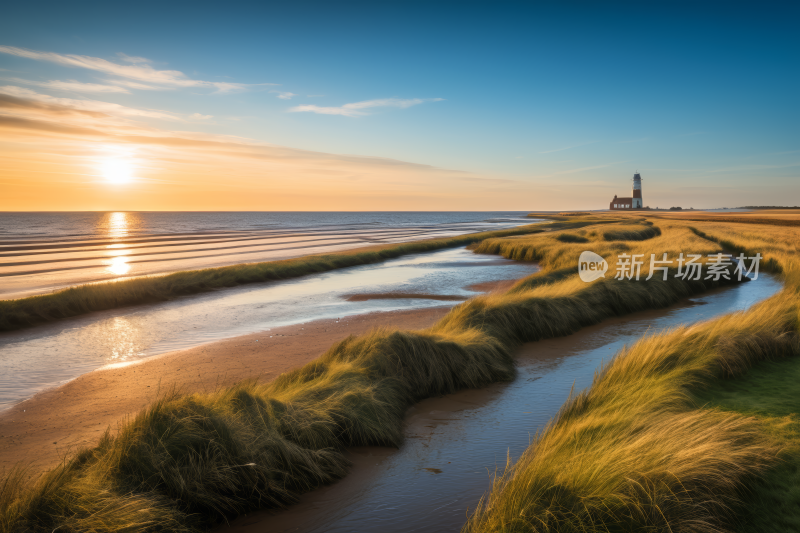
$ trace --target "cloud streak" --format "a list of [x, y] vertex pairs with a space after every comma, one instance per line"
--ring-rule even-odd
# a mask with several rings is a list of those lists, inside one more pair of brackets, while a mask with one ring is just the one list
[[270, 93], [276, 93], [279, 99], [289, 100], [293, 97], [298, 95], [294, 93], [278, 91], [272, 90], [274, 91], [270, 91]]
[[[269, 165], [300, 167], [316, 175], [339, 174], [358, 175], [376, 171], [404, 176], [408, 172], [461, 178], [470, 177], [470, 173], [388, 158], [327, 153], [275, 145], [239, 137], [167, 130], [110, 120], [122, 106], [100, 102], [54, 98], [16, 87], [0, 87], [0, 130], [28, 131], [30, 135], [45, 134], [49, 140], [57, 133], [70, 138], [78, 137], [117, 146], [157, 147], [164, 149], [192, 150], [191, 161], [198, 161], [198, 153], [207, 158], [222, 157], [253, 161]], [[196, 113], [189, 118], [200, 120], [211, 119], [210, 115]], [[128, 113], [138, 113], [143, 111], [126, 108]], [[12, 95], [7, 92], [15, 89], [19, 95]]]
[[124, 65], [96, 57], [80, 55], [38, 51], [17, 47], [0, 45], [0, 53], [41, 61], [45, 61], [74, 68], [82, 68], [148, 84], [170, 87], [187, 88], [210, 88], [219, 93], [239, 92], [258, 85], [275, 85], [270, 83], [258, 84], [247, 84], [224, 82], [216, 82], [192, 79], [188, 77], [182, 72], [174, 70], [158, 70], [149, 65], [146, 59], [124, 55], [123, 59], [131, 63]]
[[79, 82], [75, 80], [62, 81], [60, 80], [52, 80], [44, 82], [38, 81], [19, 79], [21, 78], [4, 78], [8, 81], [21, 84], [66, 91], [85, 93], [115, 93], [130, 94], [128, 90], [121, 86]]
[[86, 111], [99, 112], [109, 117], [113, 116], [120, 117], [152, 118], [175, 121], [183, 119], [179, 116], [165, 111], [133, 108], [117, 104], [95, 100], [82, 100], [67, 98], [60, 98], [38, 93], [32, 90], [14, 86], [0, 86], [0, 93], [29, 101], [45, 103], [60, 106], [71, 109]]
[[422, 99], [418, 98], [412, 99], [405, 99], [390, 98], [386, 99], [377, 99], [345, 104], [337, 107], [328, 107], [313, 105], [301, 105], [290, 108], [288, 112], [309, 112], [319, 114], [348, 116], [350, 117], [368, 115], [367, 109], [385, 107], [406, 108], [425, 103], [442, 101], [445, 99], [439, 98], [434, 98]]

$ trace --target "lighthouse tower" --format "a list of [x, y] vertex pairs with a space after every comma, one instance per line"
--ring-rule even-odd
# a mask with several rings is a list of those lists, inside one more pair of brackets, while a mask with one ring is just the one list
[[631, 208], [642, 208], [643, 206], [642, 200], [641, 181], [641, 177], [638, 172], [634, 174], [633, 181], [632, 202]]

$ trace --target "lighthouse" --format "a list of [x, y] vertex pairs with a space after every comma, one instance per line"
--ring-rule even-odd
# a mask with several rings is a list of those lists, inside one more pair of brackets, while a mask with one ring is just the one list
[[632, 201], [632, 208], [642, 208], [643, 206], [642, 200], [641, 181], [641, 177], [638, 172], [634, 174], [633, 180]]
[[632, 196], [622, 198], [615, 195], [610, 204], [609, 209], [613, 210], [626, 209], [642, 209], [644, 208], [643, 204], [641, 186], [641, 182], [642, 178], [638, 172], [635, 172], [633, 179]]

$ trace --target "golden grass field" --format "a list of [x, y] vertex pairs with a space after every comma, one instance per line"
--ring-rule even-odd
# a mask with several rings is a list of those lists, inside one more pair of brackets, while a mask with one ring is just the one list
[[[464, 528], [466, 532], [599, 531], [797, 531], [800, 518], [796, 503], [800, 485], [797, 464], [800, 408], [786, 412], [787, 399], [796, 397], [796, 383], [783, 381], [781, 391], [771, 386], [763, 398], [725, 394], [755, 366], [776, 361], [760, 379], [766, 383], [798, 365], [788, 357], [799, 354], [798, 309], [800, 229], [779, 226], [687, 221], [680, 217], [654, 221], [668, 239], [657, 249], [697, 250], [698, 238], [750, 256], [760, 251], [768, 267], [782, 273], [786, 287], [781, 293], [749, 309], [690, 327], [651, 334], [624, 350], [596, 376], [591, 388], [572, 397], [515, 464], [510, 462]], [[494, 239], [480, 244], [509, 256], [543, 253], [556, 268], [573, 261], [576, 252], [558, 248], [565, 257], [554, 260], [545, 239]], [[657, 238], [646, 243], [655, 246]]]
[[[456, 306], [434, 327], [419, 331], [379, 330], [335, 344], [320, 358], [267, 384], [249, 383], [207, 394], [168, 395], [106, 434], [96, 446], [78, 452], [36, 480], [29, 481], [22, 467], [7, 474], [0, 484], [0, 531], [195, 531], [256, 508], [279, 507], [296, 500], [297, 496], [347, 474], [342, 448], [355, 445], [401, 445], [404, 411], [424, 398], [515, 378], [513, 351], [522, 343], [568, 334], [609, 317], [672, 304], [681, 298], [736, 281], [675, 279], [675, 263], [665, 281], [659, 271], [647, 282], [648, 264], [640, 281], [613, 278], [618, 255], [740, 252], [765, 256], [764, 266], [781, 275], [786, 289], [749, 310], [690, 327], [653, 333], [623, 351], [597, 374], [592, 388], [575, 394], [517, 462], [510, 462], [464, 527], [466, 531], [728, 531], [771, 514], [789, 524], [794, 518], [779, 499], [760, 508], [750, 500], [759, 486], [773, 496], [775, 466], [795, 462], [790, 424], [776, 424], [769, 408], [757, 417], [720, 396], [700, 396], [722, 383], [737, 383], [771, 360], [778, 369], [798, 353], [799, 228], [611, 213], [559, 217], [535, 234], [485, 236], [473, 245], [475, 251], [540, 263], [542, 270], [503, 293], [477, 297]], [[576, 260], [587, 249], [609, 260], [607, 276], [588, 285], [577, 278]], [[777, 485], [797, 489], [798, 479], [784, 476]]]

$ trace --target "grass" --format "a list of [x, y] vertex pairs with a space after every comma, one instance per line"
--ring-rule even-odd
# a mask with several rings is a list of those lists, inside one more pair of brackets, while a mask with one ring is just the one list
[[[116, 432], [108, 431], [96, 446], [80, 451], [30, 484], [23, 470], [12, 471], [0, 486], [0, 532], [37, 531], [189, 531], [203, 528], [256, 508], [279, 507], [296, 500], [300, 494], [344, 476], [348, 466], [341, 450], [350, 445], [401, 445], [403, 416], [409, 406], [425, 398], [514, 378], [513, 351], [524, 342], [565, 335], [610, 316], [669, 305], [679, 299], [725, 283], [658, 278], [639, 282], [606, 278], [587, 285], [560, 265], [579, 248], [610, 252], [621, 246], [639, 250], [660, 238], [673, 245], [685, 239], [714, 251], [720, 248], [683, 227], [663, 228], [662, 235], [646, 241], [608, 242], [590, 219], [549, 224], [550, 233], [505, 238], [534, 250], [542, 257], [543, 271], [512, 288], [508, 293], [483, 296], [461, 303], [430, 329], [419, 331], [378, 330], [337, 343], [316, 360], [267, 384], [245, 383], [208, 394], [165, 394], [148, 408], [120, 424]], [[758, 441], [743, 452], [742, 461], [756, 460], [765, 465], [774, 447]], [[552, 236], [562, 229], [585, 233], [587, 243], [560, 243]], [[720, 427], [746, 429], [746, 425], [724, 419], [715, 420]], [[622, 413], [610, 421], [618, 427], [625, 421]], [[656, 396], [646, 404], [651, 407], [660, 405]], [[783, 320], [772, 320], [773, 327], [783, 327]], [[695, 426], [711, 422], [704, 419], [692, 421]], [[636, 401], [626, 407], [635, 412]], [[755, 473], [760, 466], [744, 468]], [[620, 388], [630, 385], [620, 378]]]
[[542, 531], [722, 531], [737, 520], [733, 512], [744, 486], [776, 463], [780, 447], [763, 432], [755, 420], [732, 413], [695, 408], [691, 394], [727, 376], [740, 374], [759, 361], [800, 354], [797, 332], [797, 309], [786, 295], [755, 307], [754, 312], [737, 314], [690, 328], [682, 328], [646, 337], [621, 353], [597, 375], [591, 387], [567, 401], [554, 421], [539, 434], [517, 462], [509, 464], [463, 530], [468, 531], [538, 532]]
[[800, 378], [800, 358], [791, 358], [783, 361], [764, 363], [736, 379], [717, 382], [697, 394], [697, 403], [718, 410], [721, 414], [731, 413], [754, 418], [762, 425], [765, 433], [782, 448], [779, 465], [748, 485], [747, 491], [741, 498], [748, 503], [736, 509], [739, 516], [739, 532], [773, 532], [800, 531], [800, 427], [800, 395], [796, 392]]
[[[689, 227], [681, 223], [666, 222], [657, 227], [642, 223], [635, 224], [603, 223], [596, 221], [593, 225], [575, 231], [574, 235], [586, 240], [577, 242], [564, 241], [559, 238], [563, 234], [545, 233], [517, 236], [509, 238], [492, 238], [486, 239], [472, 246], [477, 253], [497, 254], [510, 259], [522, 261], [537, 261], [546, 271], [568, 268], [574, 269], [582, 252], [586, 250], [591, 250], [605, 258], [609, 263], [609, 270], [613, 277], [617, 266], [617, 258], [619, 254], [643, 254], [648, 262], [642, 272], [648, 272], [650, 255], [656, 253], [660, 260], [663, 253], [667, 253], [669, 258], [677, 258], [680, 253], [688, 251], [705, 255], [716, 253], [722, 250], [721, 246], [700, 236]], [[629, 236], [629, 240], [618, 240]]]
[[[687, 222], [658, 220], [668, 238], [683, 228], [696, 236], [754, 256], [757, 250], [767, 257], [766, 267], [782, 274], [785, 290], [749, 310], [700, 324], [648, 335], [624, 350], [597, 374], [591, 388], [573, 396], [516, 462], [510, 461], [464, 527], [464, 532], [647, 531], [785, 531], [798, 529], [797, 497], [800, 492], [798, 466], [799, 408], [796, 391], [800, 350], [800, 272], [797, 261], [797, 230], [766, 226], [747, 232], [717, 222], [691, 226]], [[542, 253], [550, 245], [542, 239], [526, 238], [527, 250], [508, 241], [483, 243], [507, 255]], [[554, 290], [545, 283], [533, 288], [545, 294]], [[684, 232], [682, 246], [691, 240]]]
[[283, 280], [336, 269], [375, 263], [406, 255], [471, 244], [487, 238], [542, 232], [541, 225], [535, 224], [512, 229], [472, 234], [449, 238], [433, 239], [376, 247], [348, 252], [309, 256], [287, 260], [245, 264], [189, 271], [183, 271], [161, 276], [150, 276], [115, 282], [108, 282], [82, 285], [44, 295], [28, 297], [14, 300], [0, 300], [0, 331], [16, 330], [59, 319], [131, 305], [164, 301], [183, 296], [244, 284]]
[[661, 235], [660, 228], [649, 225], [643, 225], [641, 226], [620, 226], [604, 232], [602, 237], [607, 241], [638, 241], [650, 239], [655, 237]]
[[753, 224], [762, 226], [766, 225], [770, 226], [785, 226], [796, 227], [800, 226], [800, 220], [796, 219], [767, 218], [735, 217], [729, 217], [716, 216], [712, 217], [696, 217], [692, 218], [688, 217], [676, 217], [675, 220], [699, 221], [704, 222], [711, 222], [743, 224]]

